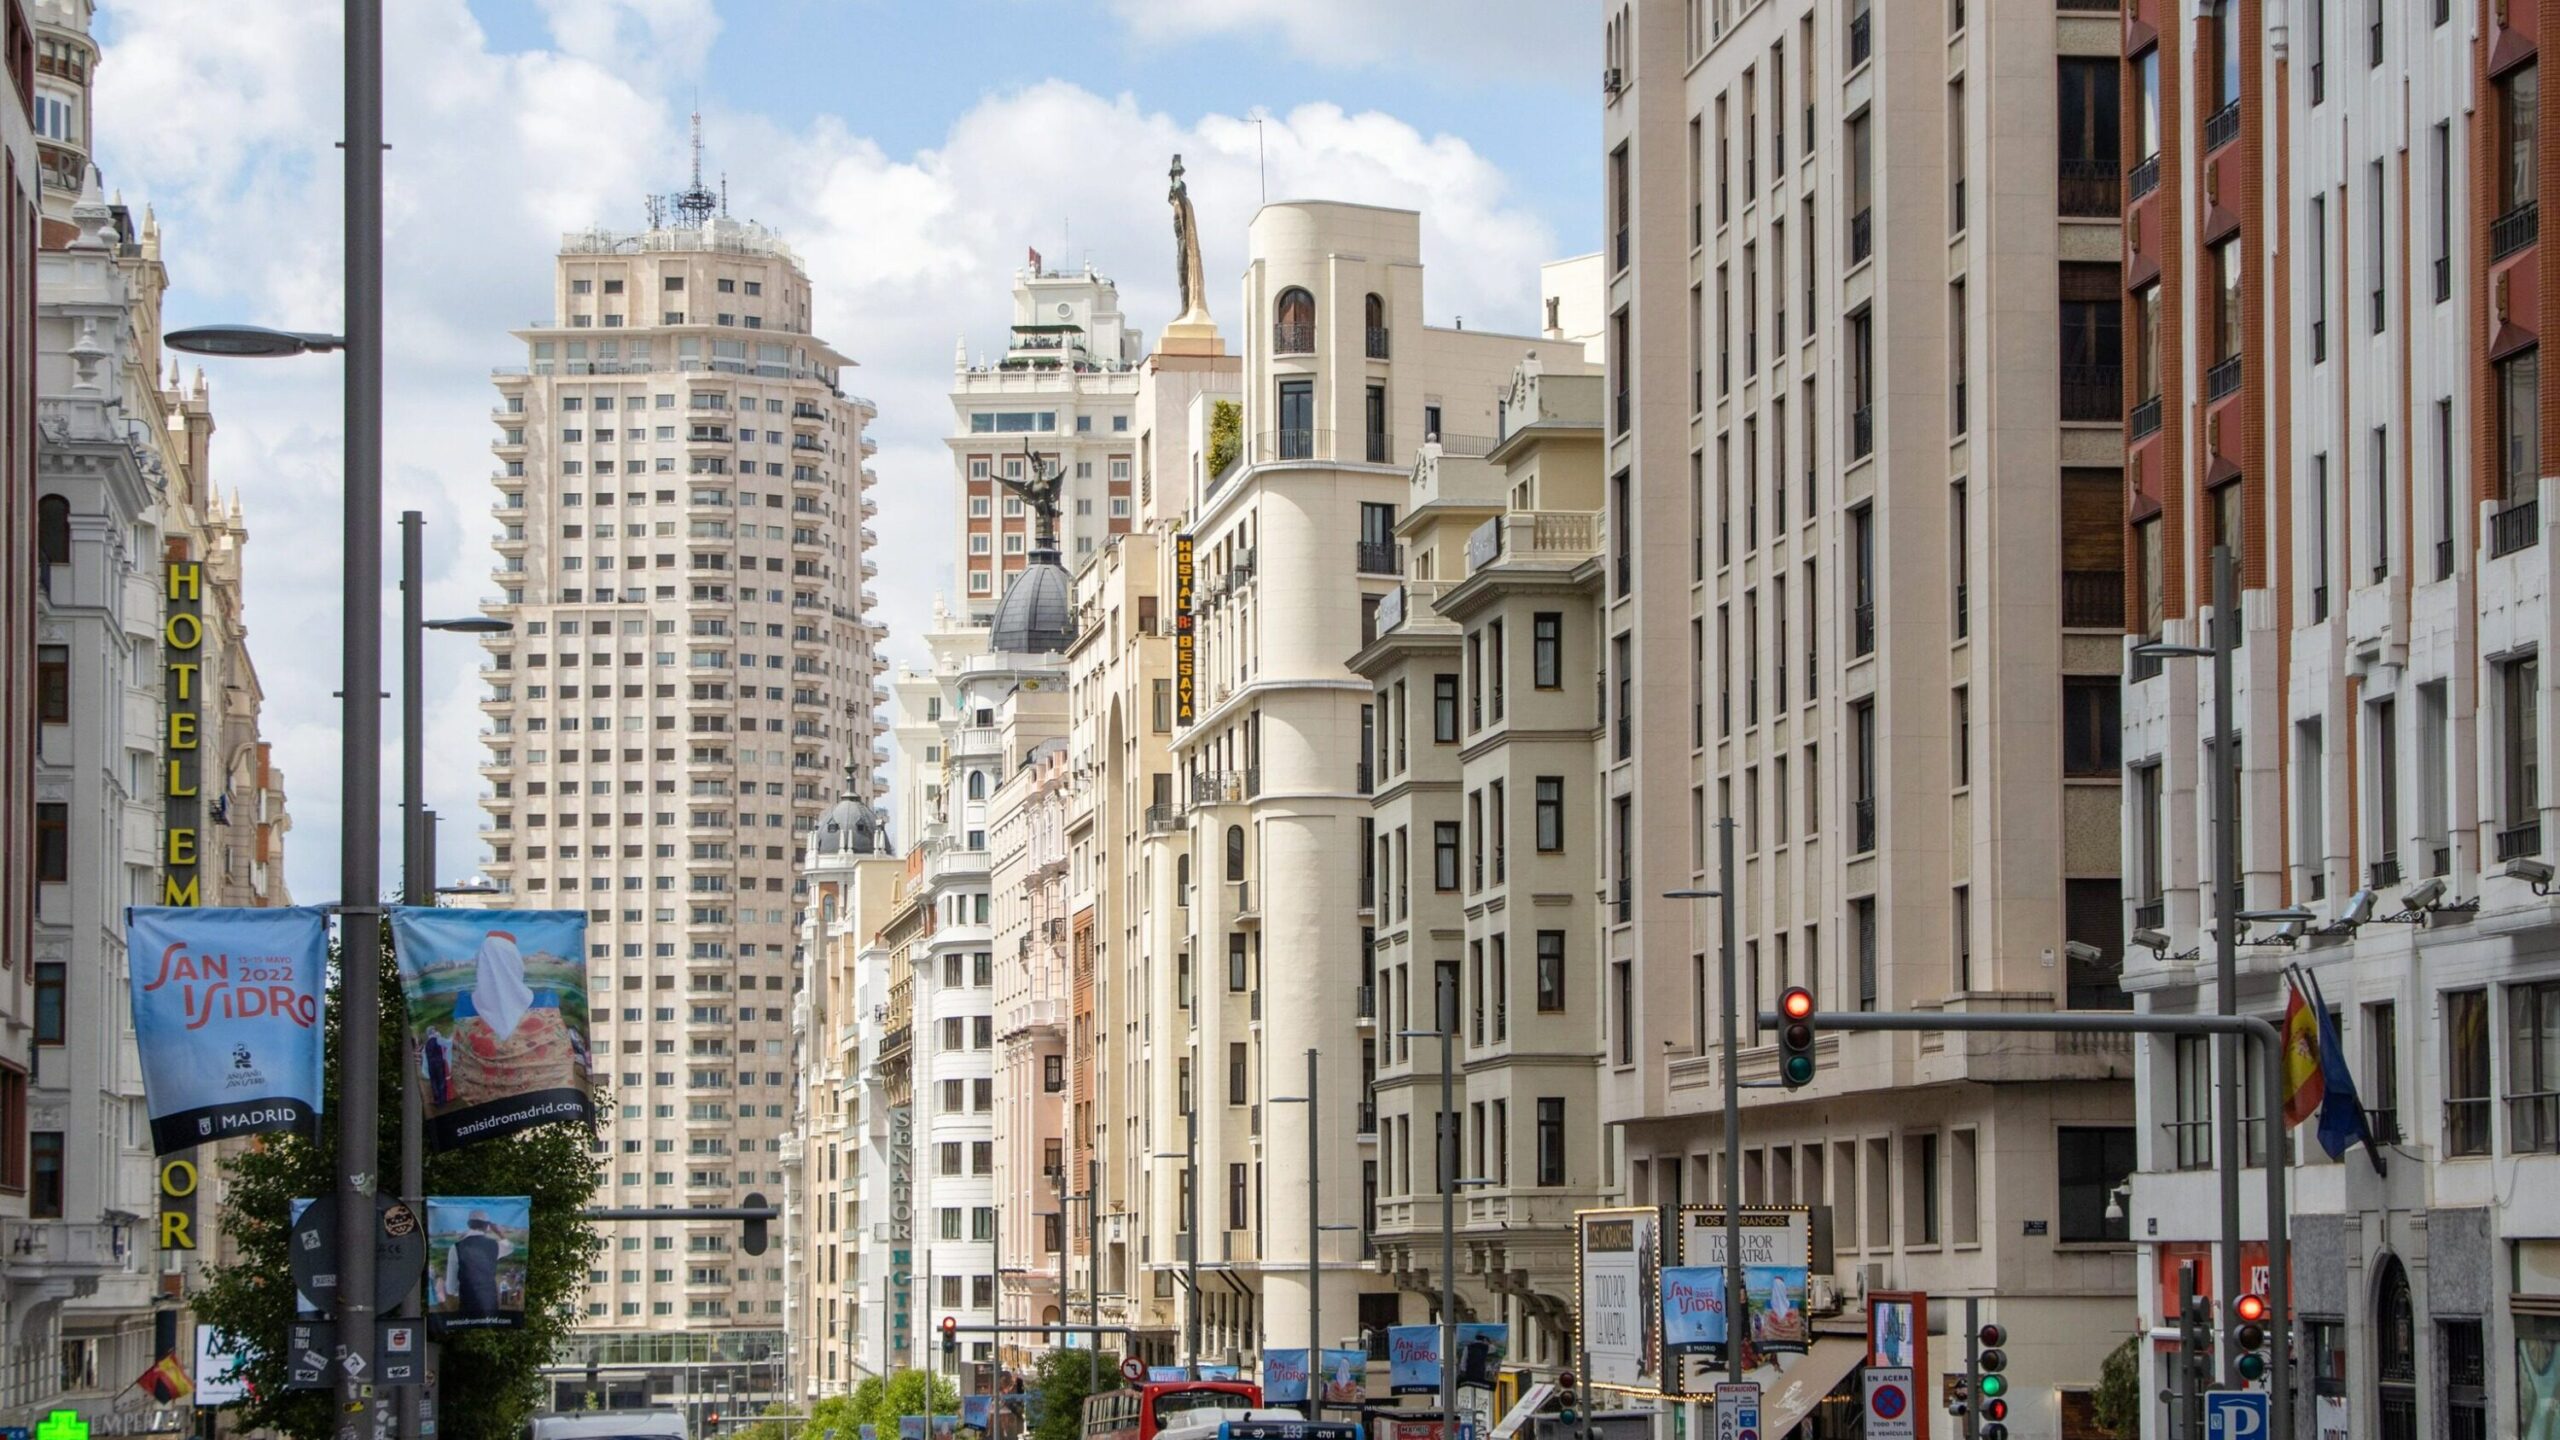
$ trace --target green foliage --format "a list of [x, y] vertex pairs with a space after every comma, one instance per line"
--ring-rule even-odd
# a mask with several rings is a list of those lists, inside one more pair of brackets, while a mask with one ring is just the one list
[[1242, 449], [1241, 408], [1237, 402], [1220, 399], [1212, 402], [1209, 430], [1208, 472], [1213, 477], [1222, 474], [1238, 457]]
[[[582, 1214], [603, 1174], [585, 1128], [554, 1124], [453, 1152], [427, 1154], [424, 1175], [427, 1194], [529, 1195], [532, 1202], [524, 1328], [464, 1332], [441, 1341], [439, 1420], [443, 1440], [516, 1440], [546, 1398], [539, 1370], [561, 1352], [577, 1320], [576, 1301], [587, 1270], [605, 1243]], [[287, 1254], [290, 1201], [334, 1194], [337, 1116], [331, 1112], [318, 1139], [273, 1134], [222, 1164], [228, 1187], [220, 1224], [237, 1249], [236, 1262], [212, 1267], [192, 1303], [199, 1320], [235, 1336], [242, 1349], [241, 1373], [253, 1390], [225, 1429], [268, 1430], [305, 1440], [331, 1435], [333, 1400], [327, 1391], [287, 1391], [287, 1328], [296, 1318]], [[400, 1138], [400, 1061], [405, 1039], [405, 1010], [386, 925], [380, 985], [380, 1153], [385, 1172], [395, 1177]], [[328, 999], [325, 1094], [339, 1095], [341, 1009], [334, 991]], [[611, 1114], [599, 1092], [598, 1115]]]
[[1088, 1378], [1099, 1372], [1101, 1390], [1118, 1388], [1118, 1355], [1106, 1351], [1096, 1359], [1090, 1351], [1052, 1348], [1042, 1353], [1027, 1384], [1031, 1396], [1029, 1411], [1033, 1419], [1028, 1440], [1077, 1440], [1082, 1430], [1082, 1410], [1085, 1399], [1097, 1389]]
[[2099, 1380], [2092, 1394], [2094, 1418], [2099, 1426], [2120, 1440], [2130, 1440], [2139, 1434], [2142, 1409], [2140, 1351], [2139, 1336], [2128, 1336], [2102, 1363]]
[[[871, 1409], [857, 1414], [856, 1424], [869, 1423], [878, 1428], [880, 1440], [896, 1440], [897, 1421], [901, 1416], [958, 1412], [960, 1397], [952, 1380], [930, 1371], [906, 1370], [893, 1375], [875, 1396]], [[858, 1433], [838, 1440], [858, 1440]]]

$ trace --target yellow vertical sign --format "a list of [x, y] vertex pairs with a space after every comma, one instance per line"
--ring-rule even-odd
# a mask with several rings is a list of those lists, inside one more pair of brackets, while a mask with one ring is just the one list
[[1187, 726], [1196, 720], [1196, 686], [1194, 590], [1194, 536], [1185, 531], [1174, 536], [1175, 691], [1175, 720]]
[[166, 563], [166, 606], [163, 638], [165, 680], [163, 889], [160, 903], [172, 906], [193, 906], [202, 904], [200, 875], [202, 794], [205, 771], [201, 736], [203, 676], [202, 564], [186, 557], [182, 542], [173, 545]]

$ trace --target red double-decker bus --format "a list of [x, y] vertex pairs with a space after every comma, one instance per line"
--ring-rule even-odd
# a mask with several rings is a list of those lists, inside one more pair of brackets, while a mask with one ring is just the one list
[[1147, 1383], [1089, 1396], [1084, 1403], [1083, 1440], [1153, 1440], [1168, 1423], [1178, 1424], [1188, 1412], [1203, 1410], [1250, 1410], [1262, 1406], [1261, 1387], [1247, 1381], [1197, 1380]]

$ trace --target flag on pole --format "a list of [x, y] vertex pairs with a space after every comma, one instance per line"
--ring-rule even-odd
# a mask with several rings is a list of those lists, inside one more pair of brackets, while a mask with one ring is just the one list
[[2309, 982], [2311, 1007], [2318, 1023], [2323, 1079], [2318, 1136], [2323, 1149], [2333, 1161], [2341, 1158], [2350, 1146], [2361, 1143], [2378, 1174], [2385, 1172], [2385, 1163], [2372, 1134], [2369, 1117], [2361, 1103], [2343, 1047], [2335, 1018], [2330, 1013], [2316, 978], [2303, 969], [2299, 979]]
[[2300, 1125], [2320, 1110], [2327, 1085], [2322, 1026], [2300, 978], [2294, 976], [2288, 988], [2288, 1000], [2282, 1027], [2283, 1077], [2284, 1081], [2283, 1118], [2288, 1129]]
[[133, 1383], [160, 1404], [170, 1406], [191, 1393], [194, 1387], [184, 1368], [174, 1353], [163, 1355]]
[[1041, 274], [1042, 258], [1036, 249], [1026, 247], [1030, 271], [1035, 275]]

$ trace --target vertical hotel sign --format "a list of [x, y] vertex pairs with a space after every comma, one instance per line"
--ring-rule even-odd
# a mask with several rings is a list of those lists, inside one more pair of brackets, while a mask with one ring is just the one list
[[1182, 725], [1194, 724], [1197, 712], [1194, 536], [1186, 531], [1174, 536], [1175, 694], [1175, 720]]
[[202, 562], [189, 557], [185, 542], [174, 542], [167, 550], [163, 644], [166, 689], [165, 698], [162, 859], [164, 870], [162, 906], [202, 905], [200, 868], [203, 765], [201, 732], [203, 675]]

